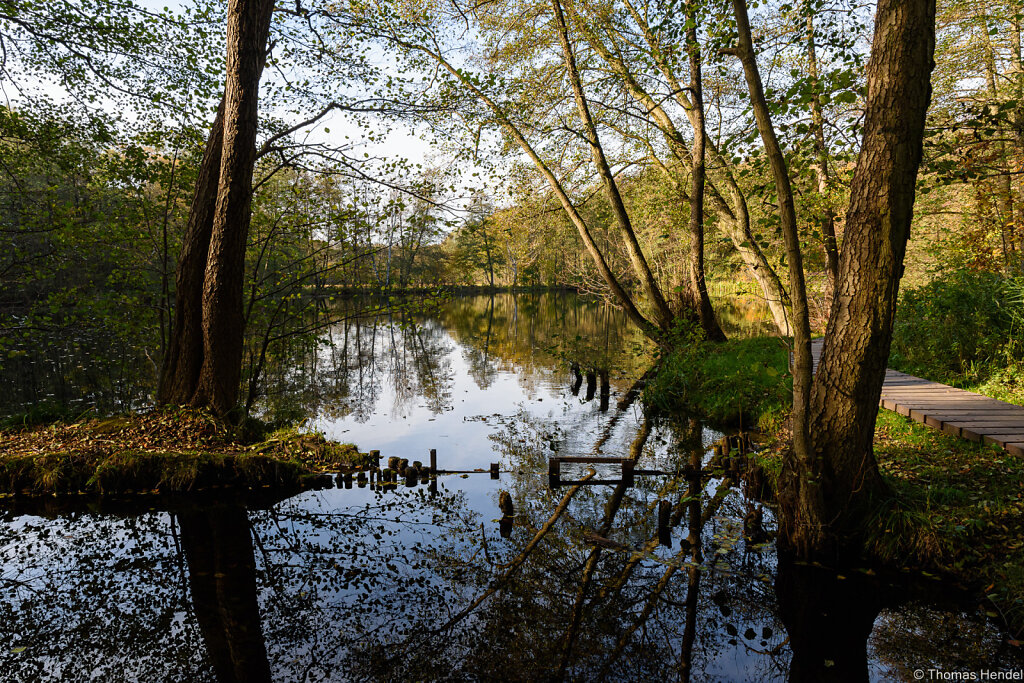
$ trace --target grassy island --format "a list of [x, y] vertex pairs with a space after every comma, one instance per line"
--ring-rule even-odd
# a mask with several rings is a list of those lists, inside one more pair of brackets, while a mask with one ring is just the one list
[[187, 493], [217, 487], [299, 489], [313, 484], [322, 473], [357, 468], [367, 460], [354, 445], [331, 442], [320, 435], [290, 428], [269, 432], [260, 425], [234, 428], [200, 411], [173, 409], [134, 415], [22, 428], [9, 427], [0, 432], [0, 496], [106, 495], [111, 494]]

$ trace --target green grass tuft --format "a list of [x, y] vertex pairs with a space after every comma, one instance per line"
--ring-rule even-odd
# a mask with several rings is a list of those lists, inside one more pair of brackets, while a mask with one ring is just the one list
[[696, 412], [715, 424], [757, 429], [768, 432], [776, 431], [788, 416], [792, 399], [792, 378], [788, 369], [788, 349], [781, 339], [768, 337], [742, 338], [719, 343], [689, 340], [679, 345], [662, 360], [657, 374], [645, 389], [644, 398], [646, 405], [669, 412]]

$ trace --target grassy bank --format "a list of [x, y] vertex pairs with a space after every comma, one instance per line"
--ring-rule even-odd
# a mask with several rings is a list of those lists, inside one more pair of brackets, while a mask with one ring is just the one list
[[[953, 437], [880, 408], [875, 435], [875, 453], [881, 469], [896, 495], [895, 505], [879, 516], [872, 530], [878, 560], [888, 565], [913, 568], [949, 577], [976, 588], [987, 598], [991, 614], [1002, 618], [1019, 637], [1024, 626], [1024, 460], [998, 449]], [[707, 416], [713, 424], [758, 428], [768, 436], [768, 447], [758, 455], [770, 478], [781, 470], [781, 454], [788, 441], [785, 418], [791, 405], [791, 378], [787, 369], [788, 352], [777, 339], [732, 340], [721, 345], [689, 344], [664, 358], [658, 375], [648, 386], [645, 395], [648, 404], [664, 410]]]
[[[998, 616], [1002, 617], [1020, 637], [1024, 624], [1024, 460], [992, 446], [984, 446], [939, 432], [890, 411], [880, 409], [875, 436], [875, 452], [879, 465], [896, 493], [905, 516], [910, 522], [903, 531], [918, 537], [899, 539], [889, 545], [882, 539], [881, 547], [910, 547], [919, 549], [917, 560], [924, 569], [951, 575], [982, 590]], [[876, 532], [882, 537], [899, 533], [901, 529], [881, 526]]]
[[288, 429], [265, 434], [253, 429], [238, 430], [197, 411], [171, 410], [138, 415], [27, 428], [8, 428], [0, 431], [0, 495], [124, 494], [129, 493], [183, 493], [223, 486], [246, 488], [302, 488], [315, 474], [352, 467], [364, 459], [354, 445], [329, 442], [321, 436]]
[[676, 350], [661, 360], [657, 375], [648, 383], [644, 396], [646, 405], [668, 412], [687, 412], [701, 415], [715, 425], [758, 430], [769, 433], [779, 430], [787, 416], [791, 405], [792, 379], [788, 369], [788, 352], [782, 340], [768, 336], [733, 340], [718, 344], [689, 340], [677, 346]]

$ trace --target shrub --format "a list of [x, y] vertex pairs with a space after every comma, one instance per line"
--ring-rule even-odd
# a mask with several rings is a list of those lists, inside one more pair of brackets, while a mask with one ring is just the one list
[[[1013, 384], [1024, 364], [1024, 341], [1020, 338], [1024, 329], [1024, 278], [1008, 278], [994, 273], [955, 271], [941, 277], [926, 285], [906, 291], [901, 298], [894, 327], [890, 366], [909, 373], [960, 386], [983, 383], [1002, 376], [999, 384]], [[1013, 386], [1005, 390], [1014, 394]]]

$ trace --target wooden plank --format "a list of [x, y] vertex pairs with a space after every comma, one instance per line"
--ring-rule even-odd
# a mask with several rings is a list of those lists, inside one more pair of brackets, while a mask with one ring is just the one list
[[984, 444], [996, 444], [1002, 447], [1007, 443], [1017, 443], [1024, 442], [1024, 431], [1020, 431], [1013, 433], [1005, 433], [1001, 434], [997, 433], [989, 433], [982, 436]]
[[[1024, 407], [921, 378], [887, 368], [879, 401], [881, 407], [952, 435], [973, 441], [999, 445], [1013, 455], [1024, 457]], [[812, 340], [812, 354], [815, 370], [823, 345], [823, 340]]]
[[608, 464], [621, 464], [629, 458], [604, 456], [560, 456], [558, 460], [563, 463], [585, 463]]
[[1002, 430], [1005, 428], [1013, 428], [1007, 431], [1018, 431], [1018, 428], [1024, 431], [1024, 415], [1021, 416], [1015, 419], [983, 418], [973, 418], [969, 421], [957, 421], [949, 423], [955, 425], [960, 428], [972, 428], [974, 427], [987, 428], [991, 431], [993, 427]]
[[1024, 417], [1014, 420], [1006, 420], [974, 418], [970, 421], [955, 420], [942, 422], [941, 431], [949, 434], [980, 442], [982, 434], [988, 431], [999, 430], [997, 431], [1010, 430], [1015, 431], [1024, 430]]
[[901, 406], [907, 409], [934, 414], [963, 415], [971, 414], [982, 415], [995, 415], [1003, 417], [1009, 417], [1024, 414], [1019, 408], [996, 406], [969, 406], [965, 404], [958, 405], [940, 404], [929, 404], [917, 402], [896, 402], [896, 406]]

